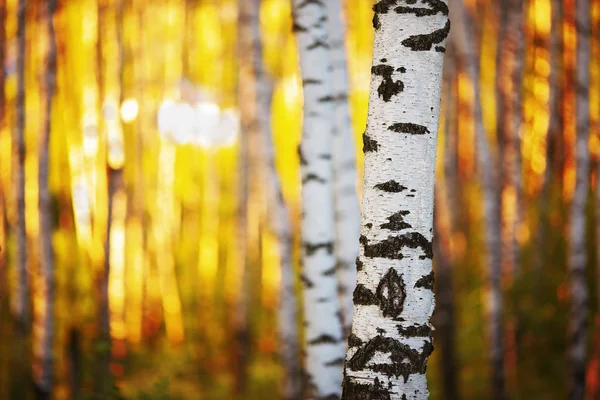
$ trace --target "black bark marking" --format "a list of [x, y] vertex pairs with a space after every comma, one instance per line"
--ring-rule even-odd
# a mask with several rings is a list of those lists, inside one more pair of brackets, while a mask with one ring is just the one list
[[391, 396], [388, 388], [386, 389], [376, 377], [374, 385], [356, 383], [350, 377], [345, 377], [342, 386], [343, 389], [342, 398], [346, 400], [391, 400]]
[[350, 348], [353, 347], [357, 347], [362, 345], [363, 343], [363, 342], [359, 337], [352, 333], [351, 333], [348, 338], [348, 345]]
[[381, 27], [381, 23], [379, 17], [380, 16], [376, 13], [375, 13], [372, 20], [373, 27], [376, 31], [377, 30]]
[[[317, 40], [307, 47], [307, 50], [312, 50], [321, 47], [321, 48], [328, 49], [329, 47], [328, 43], [325, 41]], [[440, 42], [435, 42], [438, 43]]]
[[430, 132], [428, 128], [424, 126], [416, 124], [410, 123], [395, 123], [387, 128], [388, 130], [393, 131], [399, 133], [404, 133], [416, 135], [420, 135], [429, 134]]
[[[326, 366], [340, 366], [344, 364], [344, 358], [338, 358], [323, 364]], [[337, 396], [336, 399], [338, 399]]]
[[408, 189], [408, 188], [393, 180], [391, 180], [384, 183], [378, 184], [373, 187], [376, 189], [381, 190], [386, 192], [397, 193], [401, 192]]
[[396, 5], [398, 0], [380, 0], [375, 4], [373, 5], [372, 10], [376, 13], [388, 13], [390, 8]]
[[335, 274], [337, 269], [338, 269], [338, 265], [337, 264], [332, 267], [322, 272], [322, 275], [325, 276], [331, 276]]
[[445, 47], [441, 46], [436, 46], [435, 49], [435, 51], [443, 53], [445, 53]]
[[382, 65], [373, 66], [371, 70], [373, 75], [381, 76], [383, 78], [381, 83], [378, 88], [378, 93], [379, 97], [382, 97], [385, 102], [389, 102], [393, 96], [397, 95], [404, 90], [404, 85], [402, 81], [393, 81], [392, 75], [394, 71], [394, 67], [389, 65], [381, 64]]
[[434, 284], [434, 273], [433, 271], [426, 275], [422, 276], [415, 284], [414, 288], [420, 288], [433, 290]]
[[450, 30], [450, 21], [448, 20], [444, 27], [429, 34], [413, 35], [406, 39], [401, 42], [402, 45], [409, 48], [414, 51], [426, 51], [430, 50], [434, 44], [438, 44], [444, 41], [448, 35]]
[[402, 313], [406, 294], [404, 281], [394, 268], [390, 268], [388, 271], [380, 281], [376, 291], [377, 298], [384, 317], [389, 317], [393, 318], [397, 317]]
[[401, 210], [386, 219], [390, 222], [380, 225], [380, 228], [385, 229], [398, 231], [404, 229], [412, 228], [411, 225], [404, 221], [404, 216], [408, 215], [410, 212], [406, 210]]
[[363, 152], [365, 153], [373, 151], [374, 152], [378, 151], [379, 147], [379, 146], [378, 142], [365, 133], [363, 135]]
[[323, 178], [313, 173], [308, 173], [302, 180], [302, 184], [306, 184], [311, 181], [315, 181], [319, 183], [326, 183], [326, 180]]
[[330, 335], [325, 334], [321, 335], [316, 338], [309, 341], [308, 342], [309, 345], [328, 344], [334, 344], [340, 342], [338, 341], [340, 340]]
[[368, 227], [366, 228], [371, 229], [373, 225], [372, 223], [369, 223], [365, 224], [365, 227]]
[[400, 335], [406, 338], [415, 337], [427, 337], [427, 338], [431, 336], [432, 330], [429, 325], [413, 325], [405, 327], [398, 325], [397, 330]]
[[417, 232], [410, 232], [399, 236], [388, 236], [388, 238], [383, 241], [373, 244], [368, 244], [368, 240], [363, 235], [361, 238], [364, 248], [364, 256], [371, 258], [384, 258], [400, 260], [404, 258], [404, 256], [401, 252], [405, 246], [412, 249], [421, 248], [425, 255], [419, 257], [423, 260], [427, 258], [432, 259], [433, 257], [432, 243], [426, 239], [423, 235]]
[[395, 70], [401, 73], [406, 73], [406, 68], [404, 67], [400, 67]]
[[317, 251], [321, 249], [325, 249], [329, 254], [333, 253], [334, 247], [334, 243], [332, 242], [316, 243], [312, 243], [304, 242], [304, 247], [307, 255], [310, 256], [314, 254]]
[[353, 301], [355, 305], [378, 305], [378, 300], [374, 293], [365, 287], [364, 284], [357, 284], [353, 293]]
[[310, 288], [314, 287], [314, 283], [309, 279], [307, 278], [305, 274], [301, 274], [300, 278], [304, 285], [305, 286], [308, 288]]
[[292, 28], [292, 32], [299, 33], [308, 32], [308, 30], [307, 28], [300, 25], [296, 23], [293, 23]]
[[331, 95], [326, 95], [328, 96], [322, 97], [317, 99], [317, 101], [321, 103], [332, 102], [336, 100], [336, 98], [335, 97]]
[[303, 86], [315, 84], [320, 84], [324, 81], [318, 79], [314, 79], [306, 78], [308, 79], [303, 79], [302, 82]]
[[[395, 339], [379, 335], [369, 341], [357, 351], [347, 363], [347, 367], [353, 370], [363, 370], [367, 369], [376, 372], [383, 373], [389, 376], [403, 377], [405, 384], [411, 374], [422, 374], [426, 373], [426, 364], [429, 356], [433, 350], [433, 346], [430, 340], [425, 340], [421, 351], [416, 350], [407, 345]], [[387, 364], [370, 364], [371, 360], [377, 352], [386, 353], [390, 354], [391, 363]]]
[[358, 271], [362, 271], [364, 267], [364, 264], [357, 256], [356, 261], [356, 270]]
[[305, 157], [304, 156], [302, 149], [302, 148], [299, 144], [298, 149], [298, 155], [300, 163], [300, 164], [304, 166], [308, 164], [308, 163]]
[[[440, 0], [421, 0], [421, 3], [429, 6], [431, 8], [398, 6], [393, 10], [399, 14], [406, 14], [410, 13], [420, 17], [423, 16], [428, 16], [435, 15], [441, 13], [444, 15], [448, 15], [449, 11], [448, 6]], [[411, 4], [415, 4], [417, 1], [406, 1], [406, 3]]]

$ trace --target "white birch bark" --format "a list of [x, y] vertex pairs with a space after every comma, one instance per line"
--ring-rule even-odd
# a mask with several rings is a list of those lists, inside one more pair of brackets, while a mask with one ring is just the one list
[[35, 309], [34, 350], [34, 374], [36, 394], [36, 399], [51, 399], [54, 381], [53, 376], [54, 301], [54, 255], [52, 243], [52, 214], [49, 184], [49, 149], [51, 129], [52, 103], [56, 78], [56, 55], [57, 49], [53, 19], [56, 6], [56, 0], [48, 0], [46, 4], [45, 17], [48, 30], [48, 50], [46, 62], [45, 101], [44, 122], [40, 136], [39, 165], [39, 175], [38, 179], [39, 191], [38, 205], [39, 209], [40, 227], [39, 245], [40, 255], [41, 288], [40, 293], [43, 300], [41, 309]]
[[462, 0], [456, 0], [452, 3], [453, 19], [455, 23], [455, 34], [453, 42], [457, 51], [464, 62], [474, 90], [474, 109], [475, 137], [478, 161], [480, 166], [484, 203], [486, 258], [488, 269], [488, 280], [486, 309], [488, 328], [491, 370], [491, 398], [498, 400], [505, 398], [504, 348], [503, 342], [502, 305], [501, 276], [501, 236], [499, 183], [496, 168], [496, 161], [489, 148], [483, 123], [479, 81], [479, 62], [472, 33], [467, 27], [467, 17]]
[[445, 40], [450, 30], [447, 1], [439, 0], [382, 0], [373, 5], [375, 38], [367, 130], [364, 135], [365, 169], [357, 284], [354, 294], [354, 315], [346, 361], [342, 398], [346, 400], [387, 399], [393, 400], [425, 399], [429, 396], [425, 372], [428, 358], [433, 350], [430, 319], [434, 309], [432, 246], [434, 175]]
[[25, 75], [26, 39], [25, 35], [27, 6], [27, 0], [19, 0], [17, 12], [17, 54], [16, 58], [17, 70], [16, 123], [13, 138], [13, 161], [17, 217], [15, 231], [17, 252], [16, 257], [17, 283], [14, 307], [15, 314], [21, 328], [26, 329], [29, 323], [30, 315], [29, 296], [30, 292], [27, 265], [27, 237], [25, 221], [25, 182], [24, 169], [26, 153], [25, 136]]
[[327, 16], [329, 23], [329, 42], [332, 67], [332, 88], [334, 100], [333, 137], [334, 196], [335, 202], [335, 224], [336, 228], [335, 251], [339, 284], [339, 292], [344, 338], [350, 333], [353, 309], [352, 293], [356, 283], [356, 269], [355, 264], [358, 253], [358, 240], [360, 233], [360, 211], [356, 189], [356, 162], [351, 119], [348, 99], [349, 93], [349, 85], [345, 44], [345, 33], [341, 0], [327, 0]]
[[342, 370], [344, 350], [334, 248], [335, 238], [332, 152], [333, 148], [332, 121], [334, 110], [334, 99], [331, 83], [331, 71], [326, 2], [319, 0], [292, 0], [294, 28], [299, 50], [304, 96], [304, 112], [302, 140], [299, 148], [302, 182], [302, 278], [304, 290], [304, 318], [306, 341], [306, 394], [308, 399], [339, 398], [341, 392]]
[[570, 208], [569, 250], [568, 254], [570, 275], [571, 303], [568, 340], [570, 367], [569, 376], [570, 380], [569, 399], [581, 399], [585, 398], [586, 372], [586, 341], [588, 292], [585, 273], [585, 267], [587, 262], [586, 245], [586, 201], [588, 197], [590, 161], [588, 144], [590, 123], [589, 98], [590, 72], [590, 57], [591, 49], [590, 42], [591, 22], [590, 0], [576, 0], [576, 15], [577, 37], [575, 81], [576, 91], [576, 140], [575, 149], [576, 177], [575, 188]]

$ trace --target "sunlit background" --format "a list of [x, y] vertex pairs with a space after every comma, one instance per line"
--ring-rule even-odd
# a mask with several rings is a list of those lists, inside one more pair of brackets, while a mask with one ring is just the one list
[[[54, 19], [58, 49], [56, 90], [53, 103], [50, 148], [50, 178], [56, 281], [54, 347], [55, 399], [69, 398], [76, 378], [83, 392], [93, 393], [96, 361], [110, 350], [110, 371], [121, 394], [127, 398], [166, 389], [173, 398], [234, 399], [233, 321], [241, 284], [236, 258], [237, 162], [240, 119], [238, 108], [237, 7], [235, 0], [60, 0]], [[545, 151], [549, 121], [551, 0], [530, 0], [527, 7], [522, 139], [524, 220], [515, 234], [524, 251], [519, 276], [505, 281], [505, 319], [521, 321], [507, 348], [508, 390], [512, 398], [566, 398], [566, 319], [568, 304], [566, 257], [567, 207], [574, 190], [574, 86], [575, 47], [574, 0], [564, 0], [564, 20], [561, 26], [560, 132], [553, 152]], [[474, 144], [473, 87], [464, 68], [457, 68], [450, 94], [444, 85], [438, 159], [438, 190], [455, 190], [456, 203], [443, 207], [456, 224], [440, 224], [439, 236], [446, 238], [454, 283], [456, 366], [459, 390], [463, 398], [487, 399], [489, 379], [484, 290], [487, 275], [483, 247], [482, 197]], [[18, 212], [12, 187], [11, 136], [16, 120], [17, 0], [5, 0], [4, 43], [4, 98], [0, 140], [0, 398], [32, 398], [29, 380], [31, 340], [16, 329], [10, 311], [17, 279], [14, 226]], [[263, 0], [260, 14], [265, 66], [274, 84], [271, 120], [277, 168], [298, 239], [300, 187], [297, 147], [301, 133], [302, 92], [289, 0]], [[249, 226], [251, 359], [244, 399], [276, 399], [283, 375], [278, 359], [277, 310], [280, 273], [275, 234], [269, 225], [263, 193], [250, 190]], [[26, 29], [26, 113], [25, 210], [33, 309], [41, 308], [39, 263], [38, 144], [42, 121], [47, 33], [41, 0], [29, 0]], [[362, 135], [366, 120], [373, 36], [371, 0], [346, 0], [347, 46], [351, 92], [350, 97], [359, 173], [362, 168]], [[494, 0], [472, 0], [465, 2], [476, 16], [481, 66], [481, 91], [485, 123], [492, 148], [496, 149], [496, 62], [498, 19]], [[590, 152], [595, 166], [600, 150], [598, 119], [600, 108], [600, 46], [594, 40], [592, 58]], [[105, 264], [105, 240], [109, 247], [109, 278], [110, 344], [100, 339], [101, 296], [99, 287]], [[441, 400], [441, 352], [434, 351], [428, 369], [432, 398]], [[592, 311], [596, 311], [594, 233], [589, 223], [589, 270]], [[515, 215], [515, 190], [510, 187], [502, 193], [504, 217]], [[456, 175], [447, 178], [442, 168], [450, 140]], [[596, 1], [592, 13], [595, 36], [599, 32], [600, 2]], [[589, 343], [592, 350], [600, 346], [600, 331], [594, 330]], [[113, 198], [110, 236], [107, 241], [109, 199]], [[540, 252], [537, 248], [543, 221], [548, 221]], [[548, 168], [552, 179], [545, 191], [543, 178]], [[594, 191], [597, 171], [594, 167], [590, 179]], [[590, 383], [598, 387], [597, 375], [591, 374]], [[590, 193], [589, 214], [592, 222], [593, 204]]]

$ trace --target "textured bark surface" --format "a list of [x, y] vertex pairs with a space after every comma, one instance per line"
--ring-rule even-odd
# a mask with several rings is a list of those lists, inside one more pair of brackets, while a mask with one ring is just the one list
[[375, 40], [367, 128], [364, 136], [365, 170], [357, 284], [354, 294], [354, 317], [346, 360], [342, 398], [347, 400], [380, 399], [426, 399], [429, 395], [425, 376], [427, 360], [433, 349], [430, 320], [434, 307], [432, 259], [433, 201], [435, 160], [445, 40], [450, 30], [447, 2], [438, 0], [404, 1], [380, 0], [374, 6]]
[[333, 153], [332, 116], [334, 112], [334, 94], [331, 84], [331, 65], [329, 51], [328, 20], [326, 2], [319, 0], [292, 0], [293, 25], [299, 49], [304, 98], [304, 111], [302, 141], [299, 148], [302, 182], [302, 276], [304, 291], [304, 319], [306, 343], [306, 394], [309, 399], [338, 398], [341, 393], [342, 369], [344, 358], [344, 347], [336, 271], [333, 176]]
[[481, 177], [484, 201], [486, 260], [488, 268], [487, 308], [486, 312], [487, 316], [492, 381], [490, 398], [500, 400], [505, 397], [505, 375], [504, 371], [502, 310], [501, 273], [501, 236], [499, 182], [496, 170], [496, 162], [490, 150], [483, 121], [479, 82], [479, 61], [472, 32], [467, 28], [473, 25], [467, 22], [467, 17], [462, 0], [453, 0], [452, 8], [455, 33], [453, 42], [472, 82], [474, 95], [474, 114], [477, 156], [481, 172]]
[[589, 0], [576, 0], [576, 15], [577, 37], [575, 83], [576, 89], [576, 143], [575, 148], [576, 178], [575, 187], [570, 210], [569, 251], [569, 263], [571, 302], [568, 339], [570, 367], [569, 376], [570, 384], [569, 399], [583, 399], [585, 395], [586, 347], [586, 336], [588, 306], [587, 301], [588, 293], [585, 274], [585, 269], [587, 258], [585, 242], [586, 234], [586, 222], [585, 207], [588, 194], [590, 166], [588, 142], [589, 138], [590, 119], [589, 102], [590, 68], [590, 59], [591, 49], [590, 40], [591, 24]]
[[339, 284], [339, 295], [342, 314], [343, 330], [345, 338], [349, 334], [352, 322], [353, 304], [352, 295], [356, 282], [356, 271], [355, 262], [358, 252], [358, 240], [360, 233], [360, 211], [356, 189], [356, 166], [355, 151], [348, 98], [349, 86], [345, 45], [345, 33], [341, 0], [330, 0], [326, 2], [329, 25], [329, 38], [330, 54], [332, 65], [332, 88], [334, 100], [333, 137], [334, 187], [336, 232], [335, 251]]
[[16, 317], [22, 328], [27, 328], [30, 317], [29, 294], [29, 282], [27, 266], [27, 236], [25, 222], [25, 182], [24, 169], [26, 152], [25, 143], [25, 70], [26, 39], [25, 35], [26, 23], [27, 0], [19, 0], [17, 16], [17, 54], [16, 58], [17, 72], [16, 117], [16, 125], [13, 137], [13, 173], [17, 212], [15, 232], [17, 253], [16, 255], [17, 283], [14, 305], [14, 310]]
[[35, 314], [34, 345], [34, 376], [37, 399], [50, 399], [53, 391], [53, 354], [54, 320], [54, 256], [52, 242], [52, 215], [51, 198], [49, 186], [49, 149], [51, 129], [52, 103], [55, 88], [57, 48], [53, 19], [56, 7], [56, 0], [47, 0], [46, 5], [45, 16], [48, 32], [48, 51], [46, 57], [45, 100], [42, 129], [40, 134], [39, 165], [38, 183], [39, 187], [39, 205], [40, 231], [39, 239], [41, 283], [41, 309], [34, 310]]

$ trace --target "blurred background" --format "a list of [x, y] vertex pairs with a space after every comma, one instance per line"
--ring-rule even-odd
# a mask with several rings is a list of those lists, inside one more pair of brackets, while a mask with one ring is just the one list
[[[33, 378], [44, 370], [37, 356], [44, 351], [40, 337], [50, 337], [55, 398], [278, 399], [284, 374], [280, 363], [277, 313], [281, 275], [276, 233], [269, 222], [263, 179], [248, 177], [246, 274], [239, 274], [238, 246], [240, 102], [238, 96], [240, 61], [237, 50], [238, 19], [237, 0], [58, 0], [52, 13], [56, 50], [56, 84], [53, 92], [49, 145], [50, 233], [54, 256], [54, 311], [48, 326], [39, 243], [46, 231], [40, 229], [39, 176], [48, 89], [49, 14], [46, 0], [28, 0], [24, 19], [24, 48], [19, 45], [18, 0], [0, 0], [0, 62], [3, 66], [0, 86], [0, 399], [34, 399]], [[447, 302], [434, 316], [434, 325], [453, 330], [452, 351], [440, 351], [439, 329], [427, 371], [432, 399], [443, 399], [444, 382], [453, 381], [461, 399], [488, 399], [490, 380], [488, 332], [485, 314], [487, 279], [482, 191], [475, 143], [474, 90], [481, 96], [482, 118], [491, 150], [498, 155], [497, 171], [505, 171], [502, 121], [506, 121], [505, 94], [519, 92], [522, 117], [519, 129], [522, 182], [520, 187], [499, 179], [503, 241], [515, 240], [521, 252], [513, 266], [503, 264], [502, 277], [506, 386], [509, 398], [546, 399], [567, 397], [567, 323], [569, 299], [567, 264], [568, 208], [575, 189], [575, 53], [577, 36], [573, 0], [527, 0], [523, 7], [522, 88], [515, 88], [503, 63], [507, 32], [504, 0], [464, 0], [481, 72], [476, 86], [456, 53], [462, 38], [455, 38], [446, 55], [438, 156], [436, 218], [439, 251], [436, 255], [450, 275], [436, 281], [436, 293]], [[260, 25], [264, 66], [272, 84], [271, 123], [276, 165], [293, 227], [296, 287], [299, 296], [300, 173], [297, 146], [300, 141], [303, 97], [289, 0], [261, 0]], [[589, 153], [592, 164], [586, 213], [587, 279], [590, 298], [587, 381], [591, 399], [599, 391], [600, 327], [595, 226], [600, 223], [594, 204], [600, 140], [600, 41], [591, 40]], [[344, 6], [351, 106], [359, 179], [362, 167], [362, 137], [367, 117], [373, 34], [373, 0], [346, 0]], [[236, 329], [240, 298], [247, 304], [247, 364], [238, 364]], [[25, 225], [28, 293], [22, 297], [18, 263], [18, 221]], [[17, 202], [15, 173], [21, 154], [24, 173], [24, 203]], [[600, 1], [591, 1], [591, 38], [599, 38]], [[23, 121], [24, 152], [14, 151], [21, 109], [26, 113]], [[24, 103], [19, 107], [19, 70], [24, 74]], [[243, 388], [235, 377], [245, 376]]]

